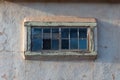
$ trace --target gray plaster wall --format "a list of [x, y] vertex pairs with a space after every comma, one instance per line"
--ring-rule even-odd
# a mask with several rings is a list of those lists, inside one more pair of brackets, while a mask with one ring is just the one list
[[[4, 2], [0, 2], [0, 80], [120, 80], [120, 4], [97, 4], [93, 3], [89, 4], [85, 3], [37, 3], [20, 3]], [[94, 61], [85, 60], [79, 61], [34, 61], [24, 60], [23, 55], [23, 35], [24, 37], [23, 31], [23, 27], [22, 22], [23, 24], [23, 19], [26, 17], [33, 16], [31, 17], [37, 16], [41, 16], [43, 15], [56, 15], [71, 16], [88, 17], [92, 17], [97, 18], [98, 26], [98, 58]]]

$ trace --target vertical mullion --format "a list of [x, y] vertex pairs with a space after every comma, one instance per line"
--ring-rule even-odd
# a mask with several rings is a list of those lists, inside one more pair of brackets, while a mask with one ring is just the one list
[[52, 48], [52, 28], [50, 28], [50, 32], [51, 44], [51, 50]]
[[69, 39], [68, 37], [69, 41], [69, 51], [70, 49], [70, 27], [69, 30]]
[[61, 34], [61, 28], [59, 28], [59, 50], [61, 50], [61, 39], [62, 41]]
[[42, 30], [42, 51], [43, 49], [43, 28], [41, 28]]
[[78, 32], [78, 52], [79, 50], [79, 28], [77, 28]]

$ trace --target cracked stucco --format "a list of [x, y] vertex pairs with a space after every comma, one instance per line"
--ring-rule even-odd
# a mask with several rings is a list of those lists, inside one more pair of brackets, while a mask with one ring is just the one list
[[[120, 48], [120, 36], [119, 38], [120, 30], [120, 5], [118, 4], [96, 4], [78, 3], [80, 4], [70, 3], [65, 4], [63, 3], [19, 3], [3, 2], [1, 3], [0, 4], [0, 80], [120, 80]], [[93, 17], [97, 18], [98, 22], [98, 59], [94, 61], [34, 61], [24, 60], [23, 57], [23, 29], [22, 22], [26, 16], [27, 17], [32, 16], [32, 17], [37, 16], [41, 16], [43, 15], [55, 15], [72, 16], [89, 17]]]

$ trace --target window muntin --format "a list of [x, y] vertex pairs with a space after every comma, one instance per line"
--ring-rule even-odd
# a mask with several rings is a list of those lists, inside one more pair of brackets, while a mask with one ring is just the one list
[[68, 28], [64, 27], [45, 27], [47, 28], [43, 27], [32, 27], [31, 30], [31, 36], [32, 34], [31, 41], [31, 51], [34, 52], [42, 51], [47, 50], [68, 50], [83, 51], [88, 51], [88, 38], [87, 36], [88, 32], [87, 27], [66, 27]]

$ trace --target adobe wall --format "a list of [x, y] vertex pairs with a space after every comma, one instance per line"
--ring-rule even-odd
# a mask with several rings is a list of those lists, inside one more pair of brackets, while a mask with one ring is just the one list
[[[120, 28], [120, 4], [96, 4], [88, 3], [90, 4], [84, 3], [33, 3], [20, 3], [4, 2], [0, 2], [0, 80], [120, 80]], [[80, 61], [36, 61], [24, 60], [23, 55], [24, 55], [23, 46], [23, 27], [22, 23], [25, 17], [44, 16], [48, 15], [69, 16], [89, 17], [93, 17], [97, 19], [98, 25], [98, 58], [94, 61], [89, 61], [84, 60]]]

